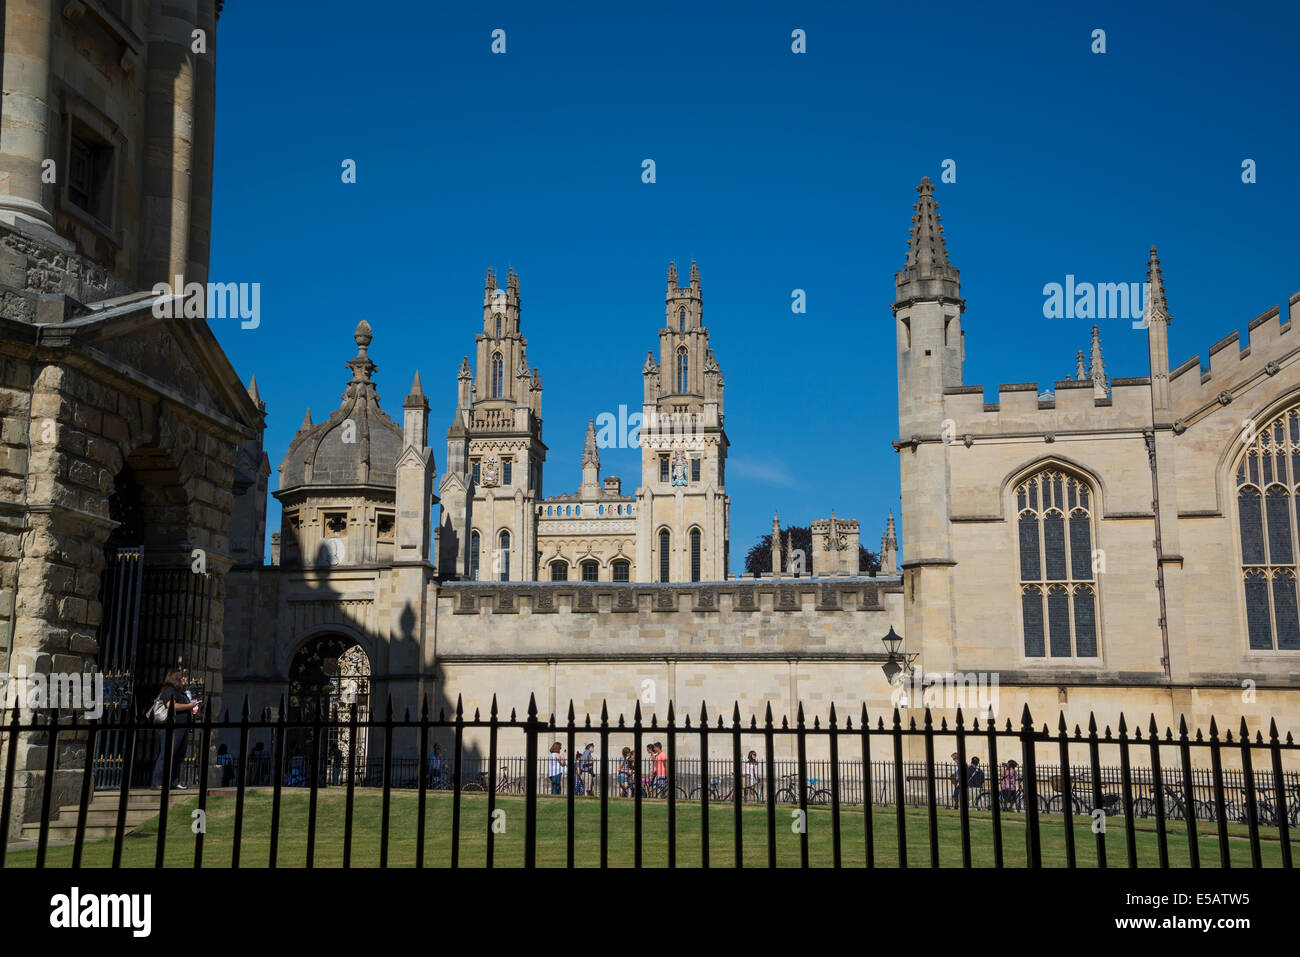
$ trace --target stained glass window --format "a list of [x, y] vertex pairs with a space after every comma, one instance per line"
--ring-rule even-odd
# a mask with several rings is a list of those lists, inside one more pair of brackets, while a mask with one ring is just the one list
[[1098, 629], [1098, 589], [1093, 559], [1092, 492], [1084, 481], [1068, 473], [1050, 468], [1027, 479], [1015, 489], [1025, 657], [1092, 658], [1099, 656]]
[[1290, 409], [1256, 431], [1242, 434], [1247, 446], [1235, 469], [1238, 527], [1248, 646], [1253, 650], [1300, 650], [1300, 608], [1297, 604], [1296, 523], [1296, 498], [1300, 477], [1300, 409]]

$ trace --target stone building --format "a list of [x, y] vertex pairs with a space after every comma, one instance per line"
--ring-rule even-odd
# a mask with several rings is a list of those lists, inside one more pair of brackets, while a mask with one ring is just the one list
[[[180, 662], [208, 698], [219, 698], [226, 571], [262, 551], [263, 527], [231, 522], [236, 497], [264, 492], [268, 468], [260, 446], [264, 405], [238, 378], [203, 318], [167, 318], [169, 296], [150, 291], [158, 283], [208, 280], [217, 3], [202, 0], [168, 4], [10, 0], [4, 4], [3, 101], [0, 126], [0, 674], [73, 674], [95, 669], [109, 677], [110, 721], [126, 707], [153, 699], [165, 668]], [[46, 766], [42, 737], [24, 738], [18, 755], [18, 825]], [[122, 752], [103, 742], [96, 763], [97, 778], [120, 772]], [[80, 780], [77, 770], [58, 771], [56, 803]], [[84, 767], [84, 751], [71, 744], [59, 768]], [[194, 30], [205, 31], [206, 53], [192, 52]], [[148, 743], [136, 758], [148, 772]]]
[[1106, 379], [1097, 329], [1093, 329], [1088, 370], [1079, 352], [1074, 377], [1055, 382], [1048, 398], [1031, 382], [999, 385], [995, 403], [963, 378], [964, 340], [960, 275], [949, 259], [931, 183], [921, 180], [906, 262], [895, 278], [902, 525], [903, 636], [927, 672], [999, 672], [1003, 696], [1027, 701], [1035, 715], [1063, 709], [1071, 722], [1085, 723], [1090, 711], [1111, 724], [1120, 710], [1155, 715], [1163, 729], [1185, 715], [1192, 727], [1207, 728], [1212, 715], [1233, 728], [1244, 714], [1252, 726], [1300, 727], [1300, 621], [1296, 597], [1296, 497], [1300, 489], [1300, 349], [1291, 334], [1300, 318], [1300, 292], [1290, 297], [1288, 322], [1274, 306], [1250, 321], [1244, 346], [1235, 331], [1210, 346], [1208, 369], [1195, 356], [1170, 368], [1171, 310], [1156, 249], [1150, 249], [1143, 320], [1149, 355], [1148, 375]]

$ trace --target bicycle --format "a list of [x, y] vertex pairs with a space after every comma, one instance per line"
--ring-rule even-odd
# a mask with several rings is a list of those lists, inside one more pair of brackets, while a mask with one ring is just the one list
[[[709, 778], [708, 793], [710, 802], [727, 802], [733, 800], [735, 793], [734, 783], [730, 785], [724, 792], [719, 778]], [[745, 785], [742, 789], [742, 801], [746, 803], [756, 803], [762, 800], [761, 793], [757, 785]], [[689, 799], [694, 801], [701, 798], [703, 791], [702, 786], [697, 786], [690, 790]]]
[[[1174, 788], [1164, 784], [1161, 788], [1165, 799], [1165, 816], [1167, 820], [1184, 821], [1188, 819], [1188, 810], [1183, 798]], [[1155, 817], [1156, 803], [1154, 799], [1154, 788], [1152, 788], [1152, 797], [1139, 797], [1133, 803], [1133, 813], [1135, 817]], [[1194, 803], [1192, 810], [1195, 821], [1214, 821], [1214, 807], [1211, 801], [1199, 801]]]
[[[652, 779], [641, 778], [642, 796], [648, 798], [665, 799], [669, 796], [666, 780], [662, 783], [655, 783]], [[684, 786], [677, 784], [675, 791], [678, 798], [682, 800], [690, 800], [690, 796]]]
[[[781, 780], [787, 783], [777, 790], [775, 796], [775, 802], [794, 805], [799, 803], [799, 794], [798, 773], [793, 773], [783, 776]], [[831, 800], [831, 792], [824, 788], [816, 788], [819, 778], [808, 778], [806, 796], [808, 804], [817, 806], [829, 804]]]

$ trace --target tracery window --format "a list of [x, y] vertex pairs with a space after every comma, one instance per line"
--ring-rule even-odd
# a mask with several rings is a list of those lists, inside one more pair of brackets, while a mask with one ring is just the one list
[[501, 398], [503, 394], [503, 362], [501, 354], [498, 352], [493, 354], [491, 362], [491, 394], [492, 398]]
[[470, 546], [470, 569], [469, 576], [470, 580], [478, 580], [479, 567], [480, 561], [480, 535], [478, 531], [473, 531], [471, 535]]
[[510, 579], [510, 555], [511, 537], [508, 530], [504, 530], [500, 533], [499, 540], [499, 580], [507, 583]]
[[689, 375], [688, 377], [689, 367], [688, 352], [684, 345], [677, 350], [677, 392], [682, 395], [688, 391]]
[[658, 537], [659, 543], [659, 581], [664, 584], [670, 581], [670, 553], [671, 538], [669, 530], [665, 528], [661, 530]]
[[679, 331], [685, 332], [686, 327], [686, 316], [684, 307], [679, 310]]
[[1093, 519], [1095, 503], [1091, 488], [1081, 479], [1053, 468], [1030, 477], [1016, 488], [1021, 605], [1025, 657], [1092, 658], [1098, 657], [1098, 586], [1093, 564]]
[[701, 531], [697, 528], [693, 528], [690, 533], [690, 546], [691, 582], [699, 582], [701, 579]]
[[1251, 650], [1300, 650], [1300, 616], [1297, 612], [1296, 495], [1300, 480], [1300, 409], [1287, 410], [1251, 436], [1248, 432], [1242, 436], [1250, 440], [1235, 473], [1248, 644]]

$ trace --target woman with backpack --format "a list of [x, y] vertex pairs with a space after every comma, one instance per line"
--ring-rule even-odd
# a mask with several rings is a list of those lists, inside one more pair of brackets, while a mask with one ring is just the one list
[[158, 755], [152, 775], [152, 788], [161, 789], [167, 754], [166, 738], [167, 732], [166, 724], [170, 715], [173, 719], [171, 758], [171, 789], [186, 790], [186, 785], [179, 781], [185, 749], [192, 719], [198, 712], [200, 701], [191, 698], [185, 688], [186, 680], [183, 670], [174, 667], [167, 672], [161, 689], [150, 709], [150, 716], [157, 727]]

